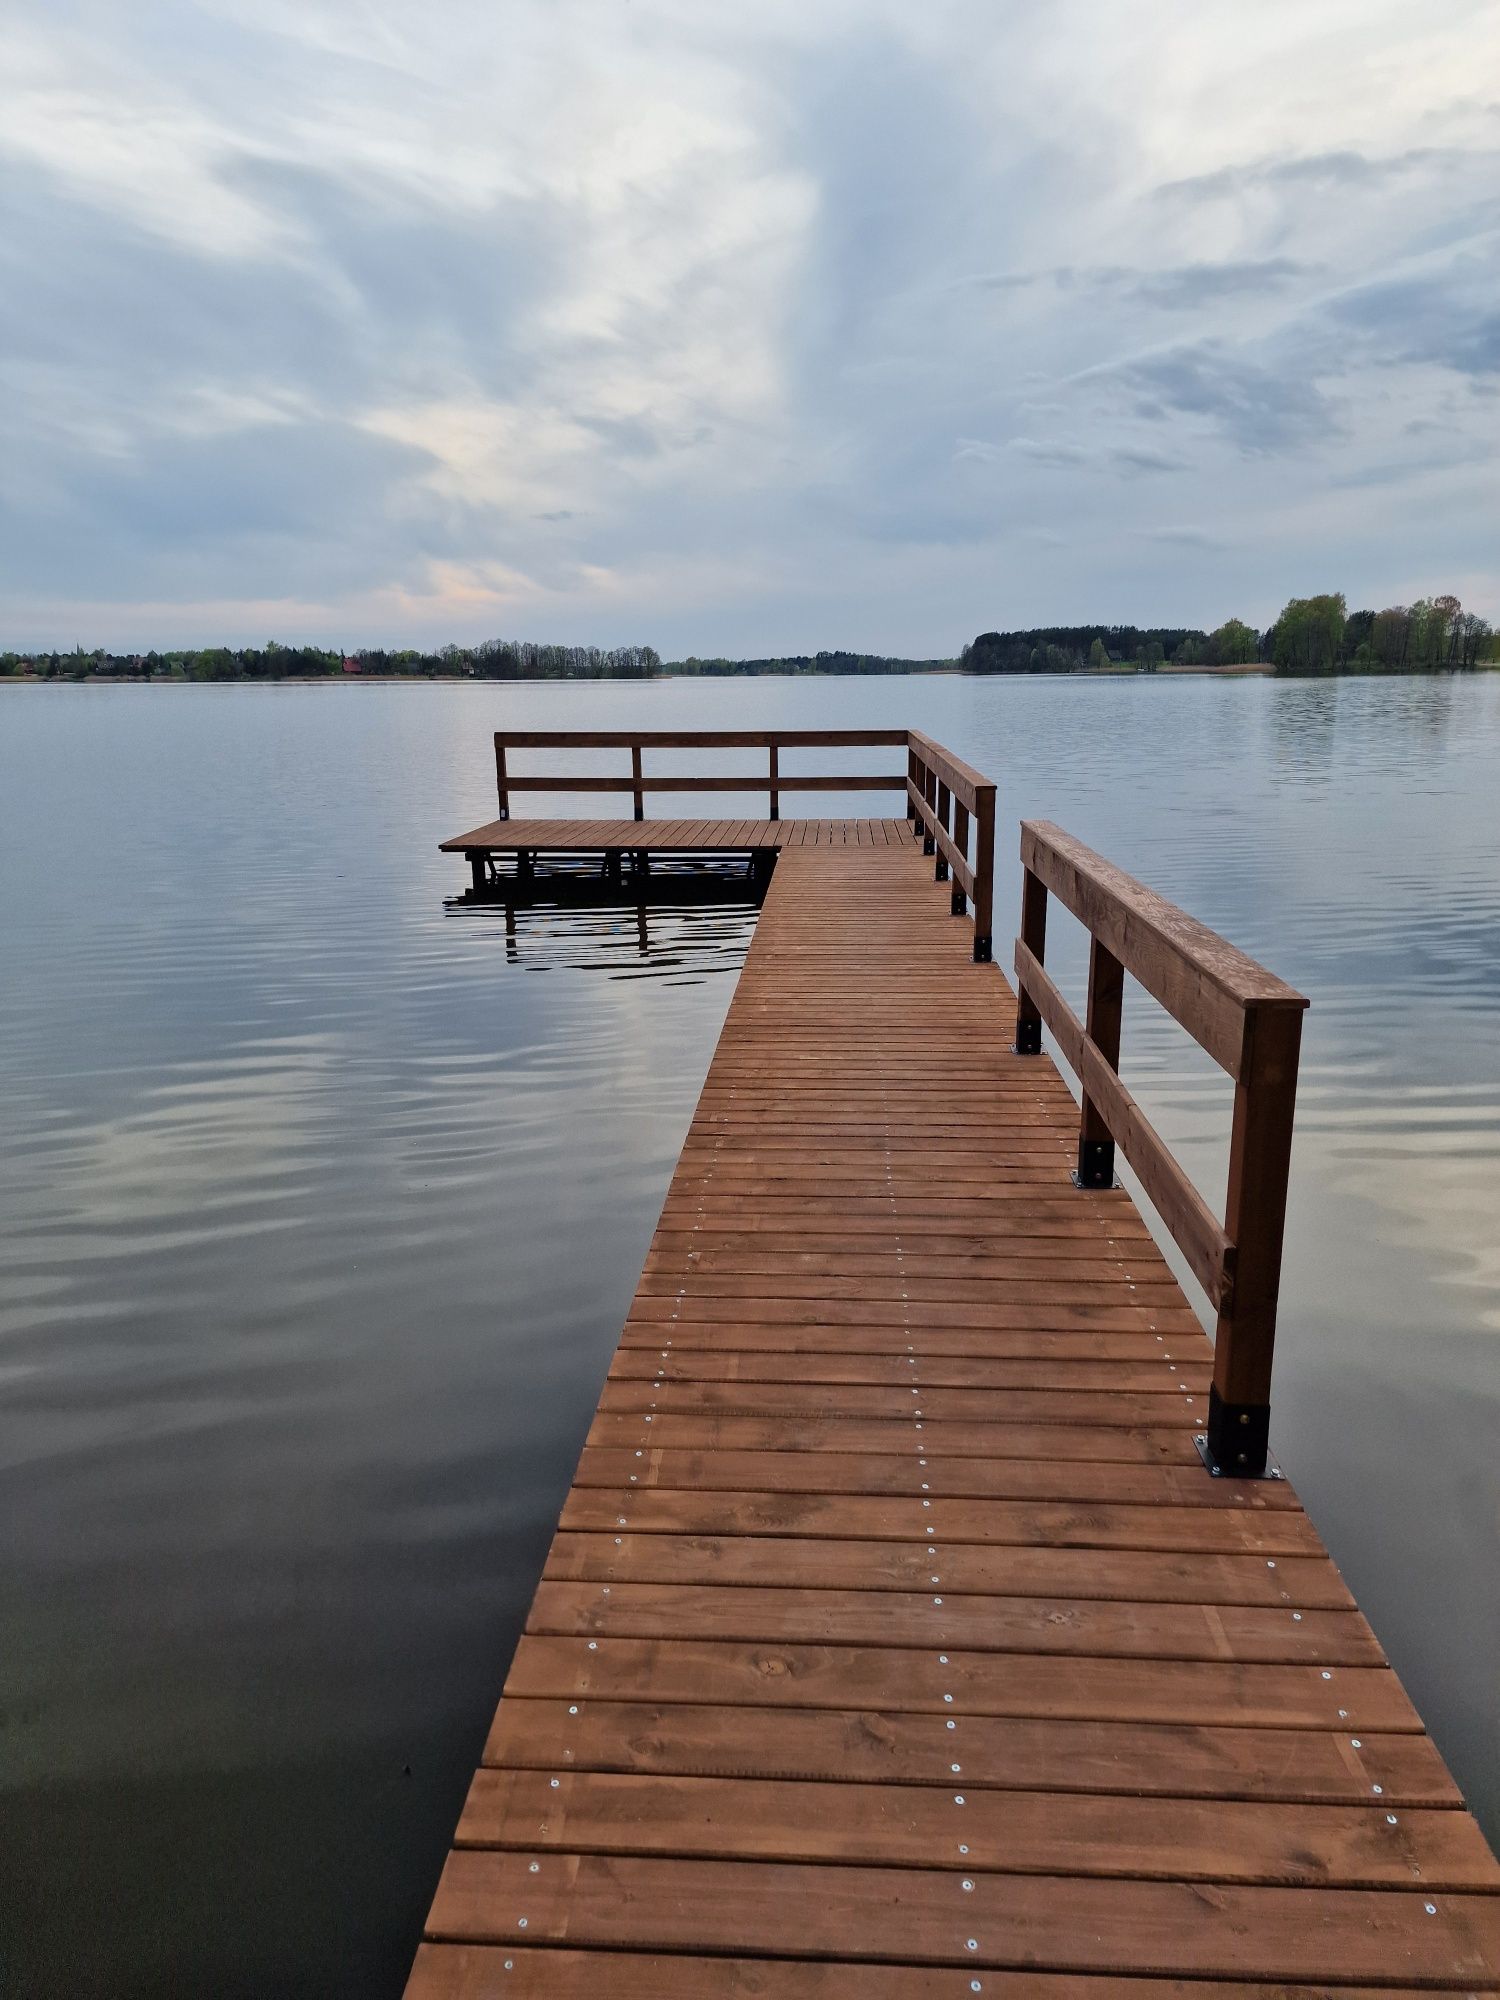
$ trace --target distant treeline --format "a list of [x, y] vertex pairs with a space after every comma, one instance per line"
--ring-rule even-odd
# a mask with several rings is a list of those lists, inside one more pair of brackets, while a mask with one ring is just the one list
[[666, 663], [660, 671], [671, 676], [718, 676], [823, 674], [854, 675], [905, 674], [955, 670], [958, 664], [954, 658], [917, 660], [842, 651], [821, 651], [813, 655], [741, 659], [689, 657], [685, 660]]
[[1500, 640], [1484, 617], [1464, 612], [1458, 599], [1448, 594], [1409, 605], [1349, 613], [1342, 593], [1290, 600], [1275, 623], [1262, 633], [1234, 617], [1213, 631], [1120, 625], [1037, 628], [1025, 631], [982, 633], [962, 651], [960, 667], [976, 673], [1070, 672], [1130, 665], [1147, 672], [1165, 663], [1183, 666], [1268, 666], [1284, 674], [1383, 673], [1463, 670], [1500, 660]]
[[66, 654], [0, 652], [0, 673], [31, 673], [46, 679], [104, 676], [190, 680], [199, 682], [389, 675], [420, 677], [456, 676], [502, 680], [571, 679], [641, 679], [661, 672], [661, 658], [651, 646], [628, 646], [609, 649], [493, 639], [468, 648], [450, 644], [436, 651], [372, 649], [339, 650], [268, 643], [264, 648], [207, 648], [120, 654], [78, 647]]
[[1500, 638], [1484, 618], [1465, 612], [1456, 596], [1444, 595], [1382, 610], [1348, 612], [1342, 593], [1290, 600], [1274, 624], [1263, 632], [1234, 617], [1212, 631], [1096, 624], [981, 633], [954, 659], [910, 659], [835, 650], [803, 655], [739, 659], [690, 657], [665, 664], [651, 646], [601, 648], [496, 639], [469, 646], [448, 645], [436, 651], [372, 649], [341, 650], [270, 643], [261, 648], [207, 648], [124, 654], [75, 647], [69, 654], [0, 652], [0, 674], [77, 679], [104, 677], [220, 681], [373, 676], [458, 677], [498, 680], [655, 678], [660, 676], [851, 675], [905, 674], [960, 670], [973, 673], [1052, 673], [1121, 668], [1268, 666], [1283, 674], [1386, 673], [1465, 670], [1500, 661]]

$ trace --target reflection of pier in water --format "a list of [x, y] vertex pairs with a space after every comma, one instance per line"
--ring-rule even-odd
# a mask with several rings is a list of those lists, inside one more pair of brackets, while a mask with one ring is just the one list
[[[629, 857], [558, 855], [502, 865], [500, 857], [488, 858], [480, 881], [444, 906], [452, 912], [502, 916], [507, 961], [521, 964], [524, 944], [546, 938], [575, 951], [583, 941], [618, 947], [633, 927], [636, 957], [677, 964], [686, 960], [693, 971], [737, 969], [749, 940], [748, 921], [740, 931], [693, 926], [691, 913], [718, 910], [750, 918], [762, 905], [770, 877], [770, 857], [671, 858], [635, 867]], [[709, 964], [704, 945], [722, 962]], [[554, 916], [566, 919], [560, 927], [550, 924]]]

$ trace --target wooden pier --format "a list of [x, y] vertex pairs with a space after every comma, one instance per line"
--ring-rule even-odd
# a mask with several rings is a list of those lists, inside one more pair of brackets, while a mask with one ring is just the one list
[[[641, 736], [531, 739], [631, 748], [637, 821], [511, 820], [505, 738], [499, 745], [503, 818], [453, 841], [487, 885], [510, 855], [775, 851], [758, 925], [417, 1954], [408, 2000], [737, 2000], [750, 1995], [805, 2000], [1191, 2000], [1500, 1991], [1500, 1867], [1265, 1441], [1302, 997], [1054, 827], [1027, 825], [1017, 994], [988, 960], [994, 787], [915, 731], [860, 737], [906, 748], [903, 819], [647, 822]], [[1227, 1214], [1208, 1212], [1117, 1076], [1124, 971], [1194, 1033], [1235, 1080]], [[1074, 1016], [1044, 968], [1048, 895], [1081, 917], [1093, 936], [1086, 1021]], [[1114, 1171], [1115, 1145], [1130, 1161], [1217, 1315], [1212, 1344]], [[1040, 1044], [1043, 1023], [1083, 1085], [1083, 1112]]]

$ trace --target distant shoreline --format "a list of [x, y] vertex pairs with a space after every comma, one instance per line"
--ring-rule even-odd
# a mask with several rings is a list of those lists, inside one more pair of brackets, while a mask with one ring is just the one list
[[[446, 685], [503, 688], [509, 686], [600, 686], [631, 687], [755, 679], [848, 681], [946, 677], [988, 681], [1144, 679], [1159, 677], [1266, 677], [1275, 675], [1271, 663], [1258, 662], [1246, 664], [1208, 665], [1161, 663], [1146, 671], [1130, 665], [1057, 671], [986, 672], [951, 666], [913, 669], [908, 673], [852, 673], [806, 669], [792, 673], [758, 672], [675, 674], [666, 671], [635, 677], [564, 675], [498, 678], [469, 675], [388, 674], [273, 676], [244, 675], [202, 680], [167, 675], [91, 674], [79, 676], [0, 675], [0, 688], [26, 686], [141, 686], [186, 688], [245, 687], [421, 686]], [[1392, 675], [1313, 675], [1309, 678], [1388, 678]]]

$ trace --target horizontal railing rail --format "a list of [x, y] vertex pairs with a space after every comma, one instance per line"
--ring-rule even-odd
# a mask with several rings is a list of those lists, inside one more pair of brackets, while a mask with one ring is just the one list
[[[1089, 1189], [1112, 1186], [1117, 1144], [1217, 1313], [1215, 1360], [1204, 1449], [1214, 1472], [1256, 1476], [1267, 1467], [1270, 1392], [1304, 996], [1203, 925], [1049, 822], [1024, 822], [1020, 831], [1023, 886], [1021, 929], [1015, 948], [1018, 1053], [1038, 1054], [1044, 1025], [1080, 1081], [1082, 1096], [1076, 1181]], [[1125, 973], [1130, 973], [1235, 1081], [1226, 1214], [1220, 1223], [1118, 1076]], [[1081, 1022], [1044, 967], [1048, 895], [1054, 895], [1091, 933], [1086, 1019]]]
[[[985, 963], [992, 958], [995, 785], [921, 731], [888, 728], [857, 730], [507, 730], [494, 733], [499, 819], [510, 820], [512, 796], [556, 792], [630, 795], [634, 820], [644, 820], [646, 794], [767, 793], [769, 820], [781, 819], [781, 794], [889, 791], [905, 795], [907, 815], [922, 835], [924, 852], [935, 856], [937, 879], [952, 881], [952, 913], [965, 916], [972, 899], [975, 930], [974, 958]], [[785, 749], [899, 747], [908, 753], [905, 773], [809, 773], [784, 771], [779, 758]], [[643, 754], [651, 749], [765, 749], [768, 759], [765, 773], [736, 775], [647, 772]], [[509, 760], [517, 750], [628, 749], [629, 774], [514, 773]]]
[[[653, 730], [503, 731], [494, 735], [500, 819], [509, 819], [511, 793], [565, 792], [630, 794], [635, 820], [643, 820], [646, 793], [722, 793], [767, 791], [770, 819], [779, 820], [781, 791], [903, 791], [905, 778], [880, 774], [782, 774], [779, 751], [788, 748], [905, 746], [908, 732], [897, 729], [873, 730]], [[648, 749], [692, 749], [696, 748], [765, 749], [769, 755], [766, 775], [647, 774], [642, 755]], [[629, 776], [512, 774], [508, 754], [521, 749], [625, 749], [632, 753]]]

